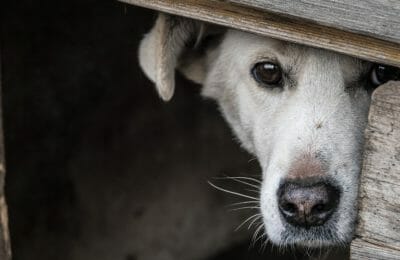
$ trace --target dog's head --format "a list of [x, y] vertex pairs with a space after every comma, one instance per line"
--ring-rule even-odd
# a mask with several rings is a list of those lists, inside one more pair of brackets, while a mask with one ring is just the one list
[[349, 242], [352, 237], [356, 217], [358, 185], [363, 139], [363, 132], [366, 125], [371, 90], [389, 79], [393, 68], [375, 65], [365, 61], [324, 50], [298, 45], [234, 30], [223, 29], [189, 19], [160, 15], [151, 32], [147, 34], [141, 44], [139, 53], [141, 65], [148, 77], [154, 81], [160, 96], [167, 101], [173, 96], [175, 69], [179, 69], [188, 78], [203, 85], [202, 94], [217, 101], [226, 119], [240, 140], [244, 148], [257, 157], [263, 171], [260, 204], [266, 232], [272, 242], [283, 245], [292, 244], [311, 246], [335, 245]]

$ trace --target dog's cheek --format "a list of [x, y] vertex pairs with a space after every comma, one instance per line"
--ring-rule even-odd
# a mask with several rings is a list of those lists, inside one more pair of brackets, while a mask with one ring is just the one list
[[215, 80], [210, 80], [208, 79], [204, 84], [202, 88], [201, 95], [204, 97], [212, 99], [218, 102], [222, 97], [224, 95], [222, 95], [224, 87], [223, 83], [219, 81]]
[[280, 170], [272, 165], [268, 168], [264, 168], [263, 173], [263, 180], [260, 198], [261, 212], [263, 216], [264, 225], [266, 234], [268, 238], [272, 243], [277, 244], [282, 243], [282, 233], [284, 232], [285, 228], [283, 223], [279, 212], [278, 205], [277, 192], [281, 178]]

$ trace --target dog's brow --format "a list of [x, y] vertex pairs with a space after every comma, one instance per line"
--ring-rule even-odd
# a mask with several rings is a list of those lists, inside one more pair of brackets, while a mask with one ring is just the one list
[[262, 50], [258, 53], [257, 58], [278, 60], [278, 57], [282, 57], [291, 56], [287, 54], [290, 50], [290, 45], [291, 44], [277, 40], [275, 41], [274, 41], [270, 44], [266, 45], [267, 49]]
[[289, 43], [280, 41], [277, 41], [273, 46], [275, 51], [280, 55], [284, 56], [285, 55], [286, 55], [289, 49], [290, 45]]

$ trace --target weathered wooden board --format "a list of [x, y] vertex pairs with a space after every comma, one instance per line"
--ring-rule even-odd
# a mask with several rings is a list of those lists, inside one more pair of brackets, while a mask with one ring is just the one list
[[376, 90], [373, 96], [369, 117], [369, 122], [366, 132], [366, 140], [364, 152], [364, 158], [360, 190], [360, 201], [359, 224], [356, 233], [358, 238], [352, 244], [352, 259], [400, 259], [400, 82], [389, 82]]
[[369, 260], [373, 259], [386, 260], [399, 260], [400, 258], [399, 251], [397, 250], [372, 244], [373, 243], [366, 242], [361, 239], [356, 239], [352, 242], [351, 249], [351, 259], [358, 260]]
[[270, 11], [287, 16], [310, 20], [316, 23], [346, 30], [347, 31], [358, 33], [395, 42], [400, 44], [400, 1], [392, 0], [323, 0], [293, 0], [289, 1], [273, 0], [229, 0], [232, 2], [261, 9], [261, 10]]
[[[4, 147], [3, 138], [1, 110], [1, 102], [0, 104], [0, 260], [11, 260], [11, 247], [8, 226], [8, 215], [7, 208], [4, 191], [5, 170], [4, 155]], [[1, 75], [1, 55], [0, 58], [0, 102], [1, 100], [1, 84], [2, 80]]]
[[260, 10], [254, 9], [224, 1], [206, 0], [120, 0], [120, 1], [153, 9], [168, 13], [179, 15], [255, 33], [289, 41], [321, 48], [327, 49], [368, 60], [400, 67], [400, 44], [382, 40], [312, 23], [280, 16]]

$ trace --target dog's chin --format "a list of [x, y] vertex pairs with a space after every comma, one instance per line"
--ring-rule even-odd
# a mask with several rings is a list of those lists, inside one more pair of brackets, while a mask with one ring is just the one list
[[326, 223], [325, 225], [307, 228], [302, 228], [296, 227], [290, 224], [285, 224], [284, 228], [279, 237], [279, 239], [271, 239], [271, 242], [282, 247], [293, 247], [291, 246], [302, 247], [312, 249], [327, 247], [345, 247], [351, 241], [351, 236], [343, 237], [337, 230], [334, 223]]
[[287, 225], [281, 235], [281, 240], [285, 242], [283, 244], [289, 245], [293, 245], [310, 248], [317, 248], [329, 246], [337, 246], [341, 244], [346, 243], [337, 235], [337, 231], [334, 228], [329, 226], [325, 226], [311, 227], [307, 229], [301, 228], [297, 228], [290, 225]]

